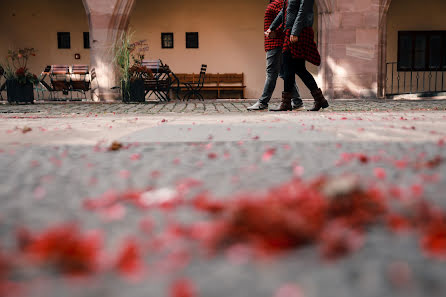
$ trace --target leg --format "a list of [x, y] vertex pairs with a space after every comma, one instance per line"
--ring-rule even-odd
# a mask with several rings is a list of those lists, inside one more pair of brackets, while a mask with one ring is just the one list
[[[292, 101], [293, 109], [296, 107], [301, 107], [303, 106], [303, 102], [299, 92], [299, 89], [296, 82], [294, 82], [294, 87], [291, 93], [292, 93]], [[282, 63], [280, 72], [279, 76], [283, 79], [284, 79], [284, 63]]]
[[293, 59], [295, 62], [296, 70], [296, 74], [299, 76], [306, 86], [310, 91], [314, 91], [318, 89], [318, 88], [317, 84], [312, 75], [308, 71], [306, 68], [304, 59]]
[[292, 93], [295, 83], [295, 67], [294, 62], [291, 58], [290, 60], [291, 54], [288, 52], [283, 53], [284, 76], [284, 91], [282, 94], [282, 100], [280, 105], [278, 108], [270, 109], [272, 111], [292, 111]]
[[263, 93], [259, 101], [264, 104], [267, 105], [270, 100], [275, 89], [277, 80], [280, 70], [282, 59], [282, 48], [277, 48], [267, 52], [267, 60], [266, 79]]
[[305, 59], [296, 59], [296, 72], [305, 84], [309, 89], [315, 101], [313, 108], [308, 111], [318, 111], [322, 108], [324, 109], [329, 107], [329, 103], [324, 97], [321, 90], [318, 87], [316, 82], [311, 74], [307, 70], [305, 66]]
[[284, 87], [284, 91], [288, 93], [293, 93], [293, 90], [296, 84], [295, 79], [295, 75], [297, 71], [297, 65], [295, 59], [292, 58], [291, 52], [285, 52], [283, 55], [283, 73]]

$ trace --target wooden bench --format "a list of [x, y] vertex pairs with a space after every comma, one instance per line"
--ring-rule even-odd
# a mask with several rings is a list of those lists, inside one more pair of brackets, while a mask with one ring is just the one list
[[[232, 73], [220, 73], [214, 74], [210, 73], [206, 74], [204, 84], [202, 91], [217, 91], [217, 99], [220, 98], [221, 91], [237, 91], [241, 92], [241, 98], [244, 99], [245, 97], [245, 91], [246, 87], [244, 83], [244, 74]], [[179, 73], [176, 75], [180, 82], [196, 82], [199, 78], [199, 74], [191, 73], [193, 74]], [[185, 91], [187, 87], [181, 86], [181, 91]]]

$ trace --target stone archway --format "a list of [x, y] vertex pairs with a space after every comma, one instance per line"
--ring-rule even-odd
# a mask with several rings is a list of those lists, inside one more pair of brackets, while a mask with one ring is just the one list
[[116, 85], [116, 72], [113, 64], [112, 51], [113, 45], [119, 35], [128, 28], [128, 22], [130, 14], [135, 4], [135, 0], [83, 0], [84, 6], [89, 20], [91, 47], [91, 64], [96, 70], [100, 88], [100, 100], [105, 101], [115, 99], [120, 95], [110, 89]]
[[389, 9], [392, 0], [381, 0], [380, 6], [379, 19], [379, 26], [378, 59], [378, 98], [385, 98], [386, 78], [386, 62], [387, 56], [386, 58], [387, 44], [387, 16]]

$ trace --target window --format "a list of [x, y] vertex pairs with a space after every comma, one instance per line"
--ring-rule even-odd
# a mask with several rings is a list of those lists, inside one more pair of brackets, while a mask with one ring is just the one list
[[85, 32], [84, 31], [83, 36], [84, 49], [90, 49], [90, 36], [89, 32]]
[[58, 43], [58, 48], [61, 49], [70, 49], [71, 47], [71, 42], [70, 33], [68, 32], [59, 32], [57, 33]]
[[174, 48], [174, 37], [173, 33], [163, 33], [161, 34], [162, 44], [162, 48]]
[[398, 71], [430, 71], [446, 69], [446, 31], [400, 31], [398, 34]]
[[199, 48], [199, 37], [198, 32], [187, 32], [186, 35], [186, 48], [196, 49]]

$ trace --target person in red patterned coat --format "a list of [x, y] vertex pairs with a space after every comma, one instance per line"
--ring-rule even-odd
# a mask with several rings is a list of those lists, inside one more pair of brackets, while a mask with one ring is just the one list
[[329, 107], [329, 103], [325, 98], [313, 77], [308, 71], [305, 66], [306, 61], [318, 66], [320, 65], [321, 59], [314, 38], [314, 33], [312, 28], [314, 20], [314, 11], [313, 13], [314, 0], [284, 0], [283, 8], [271, 25], [269, 29], [265, 32], [266, 37], [276, 30], [286, 34], [283, 50], [284, 54], [284, 80], [285, 84], [282, 98], [282, 102], [278, 109], [282, 111], [291, 110], [292, 87], [295, 81], [295, 74], [297, 74], [311, 92], [314, 99], [314, 107], [309, 111], [319, 111], [320, 109]]
[[[275, 89], [278, 76], [283, 78], [282, 57], [282, 50], [285, 35], [281, 32], [277, 32], [269, 37], [265, 36], [265, 47], [267, 64], [266, 73], [266, 80], [263, 93], [259, 100], [252, 106], [247, 108], [249, 110], [263, 110], [268, 108], [268, 104], [272, 96]], [[270, 26], [282, 9], [283, 7], [283, 0], [271, 0], [266, 10], [264, 22], [264, 31], [268, 30]], [[292, 108], [296, 110], [303, 110], [303, 104], [296, 84], [294, 83], [292, 90]]]

